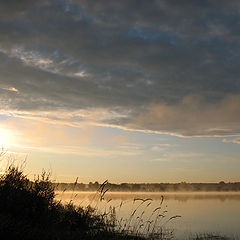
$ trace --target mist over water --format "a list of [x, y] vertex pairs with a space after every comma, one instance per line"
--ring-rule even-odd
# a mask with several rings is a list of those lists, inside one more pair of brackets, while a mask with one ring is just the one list
[[[119, 222], [123, 225], [125, 220], [127, 221], [136, 208], [135, 216], [131, 219], [131, 224], [134, 228], [138, 223], [140, 214], [144, 221], [148, 221], [151, 216], [151, 219], [156, 219], [156, 214], [162, 214], [166, 216], [163, 218], [159, 218], [158, 225], [174, 231], [174, 235], [179, 238], [184, 238], [197, 233], [216, 233], [221, 235], [233, 237], [240, 236], [239, 222], [240, 210], [240, 193], [236, 192], [212, 192], [164, 193], [142, 193], [110, 192], [105, 195], [103, 200], [99, 201], [98, 195], [94, 192], [80, 192], [76, 191], [72, 192], [62, 192], [58, 191], [56, 198], [64, 202], [68, 202], [72, 200], [76, 205], [87, 206], [89, 203], [92, 206], [97, 208], [99, 212], [108, 212], [109, 208], [115, 207], [116, 211], [116, 216]], [[168, 221], [168, 219], [179, 214], [182, 217]], [[142, 200], [135, 200], [138, 199], [152, 199], [142, 203]], [[153, 212], [157, 207], [161, 206], [161, 208], [153, 213]], [[162, 196], [164, 197], [162, 202]]]

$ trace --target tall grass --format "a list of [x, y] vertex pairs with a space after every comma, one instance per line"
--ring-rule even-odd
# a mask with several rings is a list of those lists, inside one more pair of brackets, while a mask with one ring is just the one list
[[[36, 178], [32, 183], [18, 167], [10, 166], [5, 173], [0, 178], [0, 232], [1, 236], [7, 236], [7, 239], [33, 239], [35, 240], [52, 239], [122, 239], [120, 234], [115, 232], [111, 222], [107, 221], [103, 217], [102, 215], [97, 214], [95, 209], [89, 206], [85, 208], [83, 208], [76, 206], [71, 202], [65, 205], [60, 202], [55, 200], [55, 194], [53, 186], [49, 178], [49, 176], [45, 171], [41, 176]], [[131, 236], [127, 236], [126, 239], [130, 239]]]
[[[167, 212], [163, 204], [165, 198], [162, 196], [159, 206], [151, 211], [148, 210], [151, 206], [153, 199], [149, 198], [134, 198], [132, 201], [132, 208], [131, 212], [127, 218], [119, 217], [121, 210], [125, 203], [124, 200], [115, 206], [111, 204], [111, 200], [106, 195], [109, 190], [108, 185], [107, 179], [103, 184], [101, 184], [97, 191], [94, 195], [88, 206], [94, 206], [94, 209], [99, 211], [103, 220], [111, 229], [113, 231], [126, 235], [135, 236], [140, 238], [151, 239], [172, 239], [174, 235], [173, 234], [173, 230], [167, 228], [167, 223], [181, 216], [177, 215], [168, 217]], [[100, 205], [103, 206], [101, 210]], [[146, 214], [150, 212], [150, 215]], [[99, 203], [104, 202], [101, 204]]]
[[[166, 236], [162, 229], [157, 230], [157, 222], [160, 215], [158, 210], [154, 212], [147, 222], [143, 223], [143, 218], [144, 212], [139, 213], [140, 206], [146, 204], [146, 209], [149, 205], [151, 199], [134, 199], [134, 203], [139, 203], [128, 219], [123, 224], [119, 222], [116, 216], [116, 212], [121, 209], [121, 205], [119, 208], [111, 206], [107, 207], [111, 200], [105, 200], [105, 196], [108, 190], [106, 181], [100, 186], [94, 197], [95, 205], [93, 206], [90, 204], [84, 207], [74, 205], [74, 201], [69, 201], [66, 205], [54, 198], [56, 197], [54, 186], [50, 180], [50, 175], [44, 172], [33, 181], [30, 181], [24, 173], [17, 167], [10, 165], [4, 174], [0, 178], [0, 234], [8, 237], [7, 239], [45, 240], [57, 239], [61, 240], [66, 239], [70, 240], [81, 239], [143, 239], [147, 237], [150, 239], [166, 239]], [[106, 201], [106, 206], [104, 211], [99, 211], [98, 203]], [[142, 231], [145, 227], [147, 230], [147, 235]], [[154, 213], [159, 214], [155, 219], [153, 219]], [[74, 197], [74, 188], [72, 195]]]
[[[56, 196], [55, 190], [48, 173], [43, 172], [41, 176], [36, 177], [34, 181], [30, 181], [20, 168], [10, 165], [7, 169], [4, 174], [0, 176], [0, 236], [8, 236], [4, 239], [31, 240], [74, 240], [78, 239], [95, 240], [102, 239], [111, 240], [131, 240], [158, 239], [165, 240], [174, 238], [173, 230], [167, 228], [167, 224], [171, 221], [180, 217], [177, 215], [169, 217], [163, 203], [165, 198], [163, 196], [158, 206], [149, 213], [148, 217], [146, 213], [152, 204], [152, 198], [136, 198], [132, 200], [132, 210], [129, 216], [125, 219], [119, 219], [118, 215], [125, 203], [122, 201], [118, 206], [111, 206], [111, 200], [106, 197], [108, 190], [108, 182], [106, 181], [101, 185], [90, 202], [86, 207], [78, 206], [74, 205], [75, 190], [72, 191], [72, 200], [65, 204], [55, 198]], [[231, 239], [214, 234], [198, 234], [188, 239], [201, 240], [219, 239], [224, 240]], [[104, 209], [101, 209], [100, 205], [104, 205]]]

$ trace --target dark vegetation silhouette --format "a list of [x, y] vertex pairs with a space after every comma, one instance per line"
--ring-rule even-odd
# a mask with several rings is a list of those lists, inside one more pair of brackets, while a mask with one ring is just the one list
[[[80, 206], [75, 206], [71, 200], [68, 204], [63, 204], [55, 199], [55, 186], [50, 180], [50, 175], [44, 171], [41, 176], [37, 177], [34, 181], [30, 181], [20, 168], [11, 165], [7, 170], [0, 178], [0, 236], [6, 236], [5, 239], [28, 240], [67, 240], [84, 239], [89, 240], [108, 239], [119, 240], [123, 239], [127, 240], [160, 239], [165, 240], [173, 238], [172, 231], [167, 232], [160, 226], [156, 223], [165, 217], [165, 212], [161, 207], [163, 198], [158, 208], [154, 209], [147, 222], [142, 222], [144, 211], [142, 213], [138, 212], [140, 206], [145, 205], [145, 210], [151, 203], [152, 199], [148, 198], [147, 199], [135, 198], [133, 201], [138, 204], [125, 223], [116, 219], [116, 212], [115, 208], [110, 208], [110, 210], [101, 214], [97, 213], [96, 209], [89, 205], [84, 208]], [[99, 198], [99, 201], [104, 201], [105, 194], [110, 189], [106, 188], [107, 180], [103, 184], [99, 185], [96, 194]], [[196, 239], [209, 239], [228, 239], [211, 234], [204, 235], [196, 235]], [[166, 219], [165, 224], [172, 220], [181, 217], [177, 215]], [[140, 234], [140, 229], [146, 229], [147, 235]], [[77, 187], [77, 179], [73, 186]]]
[[33, 182], [29, 180], [19, 168], [12, 166], [10, 166], [4, 175], [2, 175], [0, 179], [0, 235], [8, 237], [5, 239], [44, 240], [60, 239], [58, 240], [93, 239], [143, 239], [136, 236], [130, 236], [126, 234], [115, 231], [112, 222], [107, 220], [101, 215], [96, 214], [95, 210], [89, 206], [87, 208], [83, 208], [75, 206], [71, 202], [64, 205], [54, 199], [55, 195], [54, 188], [49, 178], [49, 174], [45, 172]]

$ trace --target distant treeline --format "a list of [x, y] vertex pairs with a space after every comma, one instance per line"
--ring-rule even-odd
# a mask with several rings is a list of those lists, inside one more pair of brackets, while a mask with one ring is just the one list
[[[123, 191], [128, 192], [164, 192], [187, 191], [240, 191], [240, 182], [226, 183], [222, 181], [218, 183], [188, 183], [184, 182], [178, 183], [124, 183], [118, 184], [108, 183], [106, 187], [110, 190], [108, 191], [117, 192]], [[98, 190], [101, 184], [97, 182], [94, 183], [90, 182], [88, 184], [80, 183], [55, 183], [56, 190], [63, 191], [94, 191]]]

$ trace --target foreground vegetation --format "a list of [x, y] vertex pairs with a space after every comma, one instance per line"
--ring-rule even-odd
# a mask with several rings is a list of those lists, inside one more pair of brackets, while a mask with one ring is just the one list
[[60, 239], [58, 240], [93, 239], [141, 239], [140, 237], [130, 236], [124, 233], [121, 233], [114, 230], [114, 220], [109, 215], [107, 219], [102, 215], [96, 214], [95, 210], [89, 206], [86, 208], [76, 207], [71, 202], [64, 205], [59, 201], [54, 200], [55, 194], [53, 185], [49, 179], [49, 175], [44, 172], [41, 177], [39, 177], [33, 182], [28, 179], [18, 168], [11, 166], [5, 174], [1, 176], [0, 183], [0, 232], [1, 236], [7, 236], [7, 239], [44, 240]]
[[[138, 231], [141, 226], [139, 223], [134, 231], [128, 231], [128, 227], [120, 228], [117, 224], [116, 217], [114, 209], [106, 213], [101, 214], [97, 213], [96, 209], [90, 206], [84, 207], [76, 206], [71, 202], [64, 204], [59, 201], [55, 200], [55, 193], [54, 184], [49, 180], [49, 175], [45, 172], [34, 181], [30, 181], [18, 167], [10, 166], [6, 172], [0, 178], [0, 232], [1, 236], [7, 236], [6, 239], [29, 240], [66, 240], [84, 239], [88, 240], [95, 239], [104, 239], [108, 240], [113, 239], [119, 240], [123, 239], [128, 240], [133, 239], [137, 240], [150, 239], [169, 239], [173, 238], [172, 232], [164, 232], [162, 228], [156, 232], [152, 231], [152, 233], [145, 236], [138, 233]], [[227, 238], [211, 235], [198, 235], [194, 239], [227, 239]], [[103, 197], [107, 190], [104, 189], [105, 183], [104, 183], [97, 188], [100, 194], [100, 201]], [[149, 221], [145, 225], [149, 227], [152, 221], [154, 230], [157, 219]], [[136, 211], [129, 217], [129, 225]], [[137, 201], [148, 203], [147, 200], [135, 199]], [[174, 216], [167, 220], [169, 220], [179, 216]], [[153, 211], [159, 211], [160, 207]], [[160, 217], [164, 215], [158, 214]]]

